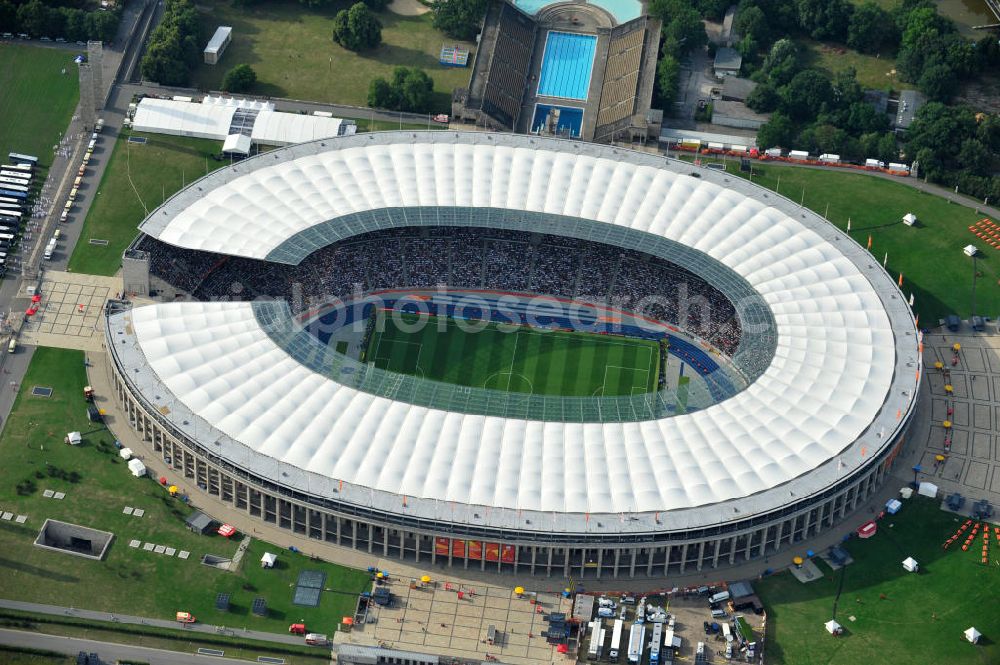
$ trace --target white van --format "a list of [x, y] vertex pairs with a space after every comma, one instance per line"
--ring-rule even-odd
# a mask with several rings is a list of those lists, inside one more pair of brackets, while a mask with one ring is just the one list
[[720, 603], [730, 599], [730, 593], [727, 591], [723, 591], [712, 595], [709, 599], [709, 603], [713, 605], [717, 603]]
[[16, 339], [12, 337], [9, 341], [7, 349], [9, 354], [10, 353], [14, 353], [16, 349], [17, 345], [17, 343]]

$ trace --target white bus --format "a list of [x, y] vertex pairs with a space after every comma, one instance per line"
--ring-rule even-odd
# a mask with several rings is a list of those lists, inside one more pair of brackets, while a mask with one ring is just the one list
[[47, 260], [51, 259], [56, 248], [57, 242], [56, 238], [51, 238], [47, 244], [45, 248], [44, 255], [44, 259]]
[[9, 197], [0, 196], [0, 203], [20, 204], [24, 203], [21, 200]]
[[17, 171], [23, 173], [32, 174], [32, 166], [29, 164], [3, 164], [5, 165], [0, 165], [0, 169]]
[[13, 203], [1, 200], [0, 201], [0, 209], [13, 210], [19, 210], [23, 207], [17, 203]]
[[0, 176], [7, 177], [29, 181], [30, 183], [32, 176], [21, 171], [12, 170], [8, 169], [0, 169]]
[[30, 180], [21, 178], [16, 178], [4, 176], [0, 176], [0, 183], [7, 185], [13, 185], [22, 186], [26, 188], [30, 185]]
[[26, 195], [29, 191], [29, 187], [20, 184], [4, 182], [6, 180], [10, 180], [12, 179], [0, 178], [0, 188], [9, 191], [19, 192]]
[[649, 659], [650, 665], [657, 665], [660, 661], [660, 656], [663, 636], [662, 633], [663, 625], [661, 622], [653, 624]]
[[17, 219], [18, 221], [22, 221], [23, 213], [19, 211], [11, 209], [0, 209], [0, 217], [9, 217]]
[[618, 663], [624, 623], [623, 619], [616, 619], [613, 624], [612, 636], [609, 651], [609, 659], [614, 663]]
[[8, 246], [14, 243], [15, 237], [13, 234], [7, 233], [0, 233], [0, 245], [4, 246]]
[[8, 158], [12, 161], [18, 163], [26, 163], [35, 166], [38, 164], [38, 157], [30, 155], [13, 152], [8, 153]]
[[644, 647], [645, 633], [645, 624], [633, 624], [631, 628], [627, 653], [628, 662], [633, 663], [639, 663], [642, 657]]

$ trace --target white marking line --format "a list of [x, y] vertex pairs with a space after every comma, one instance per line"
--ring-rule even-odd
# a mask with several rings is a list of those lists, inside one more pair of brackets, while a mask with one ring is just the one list
[[[508, 379], [506, 391], [510, 393], [510, 381], [512, 377], [513, 373], [513, 369], [516, 357], [517, 348], [518, 340], [518, 335], [515, 335], [515, 343], [512, 351], [510, 365], [508, 371]], [[533, 391], [533, 385], [532, 388]]]
[[[419, 362], [422, 354], [422, 343], [418, 342], [395, 339], [392, 345], [407, 345], [416, 346], [418, 350], [416, 360], [414, 367], [414, 372], [419, 372], [422, 379], [425, 375]], [[376, 349], [376, 355], [375, 357], [376, 365], [378, 365], [378, 360], [385, 360], [384, 365], [389, 368], [391, 358], [379, 356], [378, 353], [383, 337], [380, 336]], [[397, 373], [405, 374], [405, 371], [398, 371]], [[390, 371], [397, 371], [395, 370], [387, 370]]]

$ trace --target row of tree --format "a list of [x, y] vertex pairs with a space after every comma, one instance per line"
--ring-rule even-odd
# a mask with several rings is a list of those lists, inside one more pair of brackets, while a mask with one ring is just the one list
[[109, 43], [114, 39], [121, 16], [120, 10], [106, 11], [87, 11], [83, 9], [65, 6], [53, 7], [44, 4], [39, 0], [34, 0], [18, 5], [6, 0], [0, 0], [0, 32], [25, 33], [33, 37], [64, 38], [71, 42], [93, 40]]
[[162, 20], [150, 36], [146, 51], [141, 63], [141, 71], [144, 78], [165, 85], [183, 86], [189, 84], [190, 74], [201, 60], [200, 33], [197, 13], [190, 0], [166, 0], [165, 8]]
[[962, 192], [982, 198], [988, 197], [993, 204], [1000, 202], [1000, 179], [994, 175], [1000, 150], [1000, 116], [977, 113], [968, 106], [947, 106], [941, 103], [931, 102], [919, 109], [913, 123], [907, 132], [907, 155], [919, 163], [920, 173], [930, 180], [952, 187], [957, 186]]
[[738, 47], [749, 67], [760, 62], [759, 54], [779, 38], [796, 34], [806, 34], [814, 39], [840, 42], [864, 54], [897, 54], [897, 72], [903, 81], [913, 83], [932, 99], [946, 101], [955, 94], [959, 82], [980, 72], [988, 64], [981, 55], [996, 38], [986, 37], [976, 44], [962, 37], [951, 20], [939, 14], [933, 0], [904, 0], [892, 10], [887, 10], [872, 0], [856, 5], [846, 0], [740, 0], [734, 22], [734, 31], [742, 37]]
[[[658, 18], [663, 22], [660, 58], [657, 67], [656, 103], [668, 113], [673, 106], [677, 96], [682, 57], [689, 51], [702, 48], [707, 44], [707, 35], [699, 11], [684, 0], [651, 0], [648, 10], [651, 16]], [[707, 5], [708, 9], [714, 9], [714, 5]]]

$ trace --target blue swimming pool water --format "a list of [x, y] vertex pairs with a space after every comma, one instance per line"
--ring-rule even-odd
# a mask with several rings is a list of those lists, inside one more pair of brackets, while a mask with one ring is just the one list
[[552, 108], [556, 108], [560, 109], [560, 117], [557, 129], [561, 132], [568, 129], [572, 137], [579, 137], [581, 132], [584, 110], [580, 108], [557, 106], [542, 104], [537, 104], [532, 122], [532, 132], [536, 132], [544, 125], [546, 117]]
[[538, 95], [567, 99], [587, 100], [597, 41], [597, 36], [552, 31], [548, 33], [539, 78]]
[[[640, 16], [642, 12], [642, 6], [640, 0], [588, 0], [588, 2], [604, 9], [613, 15], [618, 23], [624, 23]], [[533, 15], [546, 6], [560, 2], [564, 0], [514, 0], [514, 4], [520, 9], [529, 15]]]

